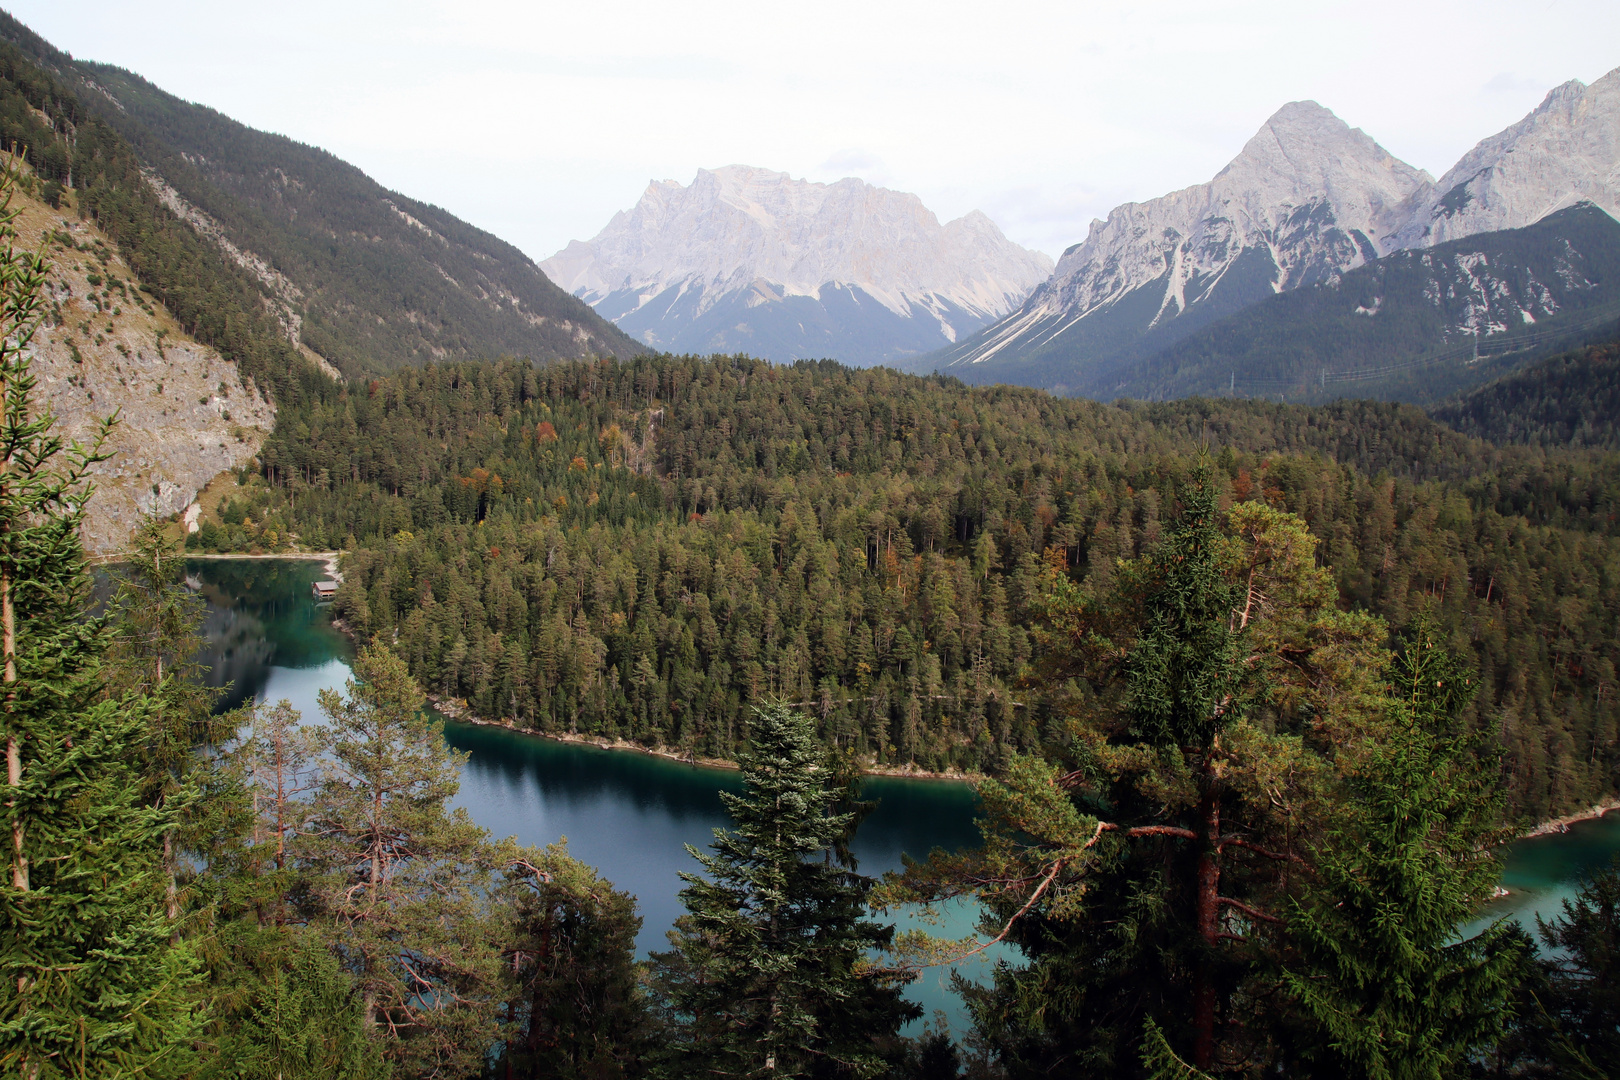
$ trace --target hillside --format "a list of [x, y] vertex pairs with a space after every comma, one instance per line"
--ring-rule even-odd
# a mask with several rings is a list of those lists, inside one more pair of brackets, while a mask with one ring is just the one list
[[1550, 448], [1580, 448], [1611, 451], [1620, 450], [1620, 340], [1615, 340], [1541, 361], [1478, 388], [1457, 400], [1445, 402], [1429, 410], [1433, 418], [1466, 434], [1498, 443], [1519, 443]]
[[266, 477], [319, 477], [296, 488], [256, 483], [231, 517], [209, 517], [194, 543], [226, 550], [264, 546], [271, 532], [355, 547], [338, 607], [357, 630], [393, 634], [424, 684], [490, 718], [720, 757], [734, 752], [753, 703], [773, 697], [813, 707], [826, 737], [881, 765], [984, 768], [1049, 737], [1050, 706], [1020, 680], [1043, 647], [1034, 633], [1047, 558], [1098, 585], [1157, 539], [1201, 447], [1211, 447], [1231, 500], [1262, 499], [1305, 516], [1349, 606], [1380, 612], [1398, 626], [1432, 605], [1486, 685], [1470, 715], [1503, 734], [1516, 812], [1540, 818], [1612, 792], [1620, 702], [1596, 692], [1620, 660], [1620, 600], [1606, 570], [1620, 561], [1620, 474], [1612, 460], [1483, 443], [1438, 424], [1411, 406], [1352, 401], [1314, 408], [1231, 400], [1117, 405], [823, 363], [663, 357], [609, 365], [468, 364], [409, 371], [281, 415], [263, 454]]
[[95, 554], [119, 550], [140, 514], [180, 514], [216, 474], [250, 464], [274, 424], [275, 407], [250, 380], [244, 382], [240, 368], [185, 333], [170, 313], [148, 300], [151, 290], [131, 269], [105, 234], [24, 190], [13, 194], [11, 206], [20, 212], [16, 225], [20, 244], [46, 252], [50, 262], [48, 319], [33, 339], [34, 369], [46, 407], [57, 417], [57, 433], [71, 440], [90, 441], [101, 421], [116, 412], [119, 418], [108, 445], [115, 456], [91, 468], [97, 495], [90, 503], [83, 533], [87, 548]]
[[642, 347], [554, 285], [517, 249], [439, 209], [386, 190], [354, 167], [322, 150], [249, 128], [204, 106], [183, 102], [134, 74], [114, 67], [74, 60], [0, 13], [0, 35], [65, 83], [83, 111], [115, 132], [137, 154], [146, 179], [167, 208], [249, 274], [290, 342], [352, 376], [438, 360], [509, 354], [544, 359], [593, 355], [630, 356]]
[[1398, 252], [1313, 286], [1269, 298], [1183, 339], [1154, 357], [1114, 372], [1075, 375], [1074, 391], [1090, 396], [1165, 399], [1195, 394], [1284, 395], [1290, 400], [1320, 400], [1349, 395], [1426, 402], [1487, 380], [1539, 352], [1574, 343], [1620, 316], [1620, 222], [1588, 203], [1557, 212], [1527, 228], [1483, 234], [1424, 249]]

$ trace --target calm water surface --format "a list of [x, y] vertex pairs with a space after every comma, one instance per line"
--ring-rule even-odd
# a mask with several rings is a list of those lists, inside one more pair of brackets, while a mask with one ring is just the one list
[[[570, 852], [637, 897], [644, 922], [637, 944], [641, 952], [669, 947], [664, 936], [680, 913], [680, 872], [696, 869], [684, 846], [708, 847], [714, 828], [729, 824], [719, 798], [720, 790], [741, 791], [740, 777], [733, 771], [692, 766], [645, 754], [561, 743], [495, 728], [446, 722], [446, 741], [469, 754], [456, 803], [496, 836], [514, 835], [525, 844], [547, 844], [566, 837]], [[308, 719], [319, 719], [318, 692], [326, 688], [341, 689], [349, 675], [350, 642], [328, 624], [325, 610], [310, 597], [310, 583], [326, 576], [319, 562], [287, 560], [193, 560], [187, 569], [210, 606], [205, 628], [212, 685], [230, 685], [227, 704], [286, 699]], [[862, 872], [874, 875], [900, 867], [902, 852], [921, 857], [934, 847], [956, 848], [977, 842], [972, 789], [962, 783], [873, 777], [862, 793], [879, 804], [862, 826], [853, 845]], [[940, 1008], [959, 1020], [959, 1006], [942, 973], [923, 977], [909, 992], [930, 1013]], [[937, 931], [961, 937], [971, 931], [971, 910], [957, 907]], [[965, 975], [984, 970], [983, 961], [966, 965]]]
[[[554, 742], [496, 728], [446, 723], [448, 743], [469, 754], [457, 802], [496, 836], [514, 835], [525, 844], [546, 844], [567, 837], [571, 853], [638, 898], [645, 924], [637, 942], [641, 952], [668, 947], [664, 936], [681, 910], [679, 873], [695, 868], [683, 845], [707, 848], [714, 828], [728, 824], [717, 793], [741, 790], [736, 772], [691, 766], [648, 755]], [[210, 606], [205, 630], [212, 683], [231, 686], [228, 703], [286, 698], [308, 718], [319, 718], [317, 695], [322, 688], [343, 688], [352, 647], [310, 597], [310, 583], [325, 575], [319, 562], [286, 560], [198, 561], [187, 566]], [[870, 777], [864, 791], [880, 805], [862, 826], [854, 846], [862, 871], [874, 875], [900, 866], [902, 852], [921, 857], [934, 847], [954, 848], [976, 843], [973, 791], [963, 783]], [[1620, 848], [1620, 814], [1574, 825], [1567, 833], [1521, 841], [1511, 846], [1503, 881], [1511, 895], [1491, 907], [1488, 917], [1516, 916], [1533, 932], [1535, 917], [1552, 918], [1577, 887], [1580, 875], [1605, 865]], [[940, 1008], [960, 1022], [960, 1008], [942, 973], [925, 976], [909, 992], [930, 1013]], [[958, 907], [937, 931], [960, 937], [971, 930], [971, 911]], [[987, 965], [977, 960], [963, 973], [982, 976]]]

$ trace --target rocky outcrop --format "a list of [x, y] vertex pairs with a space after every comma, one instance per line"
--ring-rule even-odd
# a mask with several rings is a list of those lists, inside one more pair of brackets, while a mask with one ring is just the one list
[[1620, 68], [1587, 86], [1574, 79], [1552, 90], [1541, 105], [1516, 124], [1480, 142], [1435, 184], [1398, 231], [1396, 247], [1426, 247], [1477, 234], [1525, 227], [1570, 206], [1587, 201], [1620, 219]]
[[21, 244], [44, 249], [51, 264], [48, 289], [50, 315], [32, 339], [33, 365], [41, 401], [57, 416], [57, 431], [69, 438], [88, 442], [106, 417], [118, 416], [108, 444], [114, 456], [93, 468], [96, 493], [89, 505], [84, 534], [87, 547], [97, 555], [119, 551], [142, 514], [183, 514], [201, 489], [217, 474], [251, 461], [274, 422], [274, 407], [251, 385], [244, 385], [235, 366], [204, 345], [188, 338], [166, 312], [140, 292], [140, 284], [113, 245], [91, 225], [18, 192], [12, 205], [22, 208], [17, 225]]
[[634, 209], [617, 214], [591, 242], [574, 242], [541, 265], [552, 280], [655, 348], [679, 352], [748, 350], [775, 360], [828, 355], [856, 364], [888, 362], [952, 343], [1011, 310], [1051, 271], [1048, 258], [1009, 242], [984, 214], [976, 212], [942, 225], [917, 197], [848, 179], [832, 184], [812, 183], [767, 170], [737, 165], [699, 172], [691, 185], [653, 181]]
[[1360, 130], [1351, 128], [1322, 106], [1309, 101], [1287, 104], [1269, 120], [1226, 168], [1210, 181], [1142, 203], [1126, 203], [1092, 225], [1087, 240], [1067, 250], [1051, 276], [1013, 316], [947, 354], [937, 366], [950, 369], [1041, 354], [1094, 361], [1113, 356], [1129, 356], [1273, 294], [1324, 279], [1377, 258], [1389, 251], [1393, 234], [1432, 183], [1430, 176], [1396, 159]]

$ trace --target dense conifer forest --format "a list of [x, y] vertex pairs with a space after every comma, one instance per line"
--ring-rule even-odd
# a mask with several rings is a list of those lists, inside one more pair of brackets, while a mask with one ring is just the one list
[[[197, 671], [201, 616], [172, 521], [143, 520], [99, 598], [78, 536], [99, 447], [65, 447], [36, 400], [29, 336], [53, 316], [44, 298], [51, 254], [17, 250], [12, 210], [0, 207], [0, 732], [7, 760], [0, 828], [0, 1073], [25, 1077], [879, 1078], [1596, 1077], [1619, 1075], [1620, 868], [1590, 876], [1547, 926], [1470, 928], [1500, 877], [1502, 844], [1532, 822], [1614, 796], [1620, 737], [1620, 459], [1613, 454], [1613, 343], [1527, 368], [1435, 411], [1355, 400], [1307, 408], [1228, 399], [1106, 404], [809, 361], [780, 368], [744, 357], [465, 361], [334, 382], [291, 345], [262, 285], [176, 217], [146, 181], [133, 144], [15, 49], [0, 43], [0, 141], [31, 164], [4, 177], [107, 229], [157, 301], [276, 397], [277, 431], [183, 547], [217, 551], [347, 550], [337, 610], [360, 643], [351, 680], [308, 717], [268, 701], [226, 714]], [[498, 840], [453, 806], [463, 763], [423, 710], [424, 689], [521, 728], [622, 740], [737, 761], [745, 790], [724, 800], [733, 824], [692, 862], [670, 951], [636, 959], [637, 902], [566, 851]], [[981, 847], [934, 854], [879, 883], [858, 873], [849, 847], [865, 813], [859, 771], [874, 767], [978, 773]], [[971, 1028], [907, 1032], [906, 982], [998, 941], [1012, 950], [983, 985], [961, 987]], [[892, 906], [963, 898], [980, 904], [978, 935], [958, 943], [893, 931]]]
[[1448, 401], [1430, 411], [1435, 418], [1467, 434], [1499, 443], [1527, 444], [1551, 449], [1584, 448], [1611, 451], [1620, 449], [1620, 343], [1610, 342], [1560, 355], [1514, 372], [1454, 401]]
[[1066, 689], [1030, 686], [1025, 672], [1044, 655], [1035, 627], [1053, 568], [1098, 588], [1158, 541], [1192, 462], [1207, 448], [1222, 479], [1222, 505], [1256, 502], [1299, 513], [1320, 543], [1315, 557], [1332, 572], [1345, 608], [1379, 614], [1398, 630], [1420, 609], [1434, 609], [1452, 645], [1472, 657], [1485, 689], [1468, 708], [1469, 722], [1501, 739], [1513, 813], [1530, 820], [1585, 806], [1613, 791], [1616, 759], [1616, 462], [1599, 453], [1488, 444], [1436, 423], [1411, 407], [1354, 401], [1313, 408], [1226, 401], [1107, 405], [808, 362], [781, 368], [741, 358], [647, 358], [535, 368], [522, 362], [432, 367], [335, 390], [282, 416], [261, 466], [190, 543], [223, 550], [342, 546], [353, 550], [338, 610], [359, 633], [389, 635], [431, 692], [466, 700], [477, 714], [527, 727], [660, 744], [696, 755], [729, 756], [745, 737], [750, 707], [766, 700], [790, 701], [816, 715], [824, 738], [877, 765], [994, 772], [1009, 754], [1042, 745]]

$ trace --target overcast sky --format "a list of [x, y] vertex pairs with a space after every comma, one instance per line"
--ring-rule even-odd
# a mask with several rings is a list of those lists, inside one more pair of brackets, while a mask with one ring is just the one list
[[1353, 2], [996, 2], [821, 0], [816, 3], [424, 0], [246, 3], [215, 0], [12, 0], [10, 11], [63, 50], [132, 69], [168, 90], [241, 120], [330, 150], [401, 193], [442, 206], [543, 259], [572, 239], [588, 239], [657, 177], [689, 183], [698, 168], [745, 162], [824, 182], [852, 176], [917, 194], [944, 221], [981, 208], [1014, 240], [1056, 256], [1113, 206], [1209, 179], [1282, 103], [1314, 98], [1409, 162], [1438, 176], [1475, 142], [1517, 120], [1567, 78], [1591, 82], [1620, 64], [1620, 4], [1612, 0], [1357, 0]]

